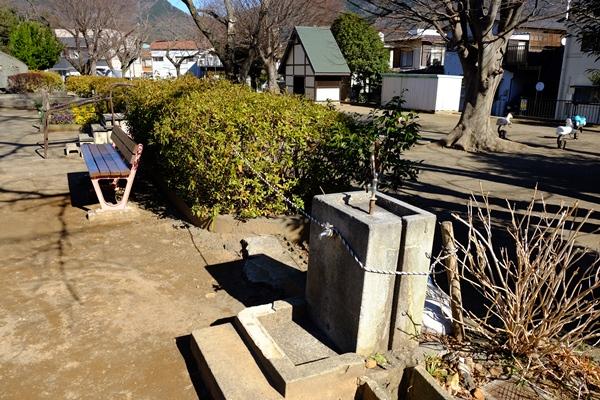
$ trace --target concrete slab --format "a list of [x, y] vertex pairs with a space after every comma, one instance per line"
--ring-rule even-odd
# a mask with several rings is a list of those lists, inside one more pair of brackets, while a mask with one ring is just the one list
[[281, 395], [273, 389], [266, 379], [246, 346], [231, 324], [225, 324], [193, 331], [192, 351], [198, 363], [203, 380], [213, 399], [237, 400], [258, 399], [271, 400], [282, 399]]
[[242, 246], [242, 255], [245, 260], [243, 271], [246, 278], [251, 282], [265, 284], [283, 293], [285, 297], [295, 297], [304, 295], [305, 287], [305, 273], [307, 264], [301, 260], [297, 261], [288, 250], [284, 248], [277, 237], [270, 235], [258, 235], [244, 238], [241, 242]]
[[404, 373], [403, 379], [400, 390], [400, 398], [407, 400], [454, 400], [454, 397], [447, 393], [425, 369], [422, 365], [412, 368], [407, 368]]
[[271, 337], [280, 347], [284, 353], [295, 366], [309, 363], [328, 358], [338, 356], [337, 352], [333, 350], [326, 337], [320, 332], [316, 328], [308, 319], [305, 315], [297, 317], [290, 318], [287, 314], [283, 316], [279, 313], [272, 313], [258, 319]]
[[322, 399], [327, 400], [354, 399], [357, 389], [358, 377], [364, 373], [364, 359], [355, 353], [339, 354], [318, 339], [322, 333], [315, 333], [311, 329], [307, 330], [299, 321], [306, 317], [305, 306], [303, 300], [296, 300], [280, 301], [269, 304], [247, 308], [239, 313], [235, 321], [238, 331], [252, 351], [273, 387], [287, 399]]

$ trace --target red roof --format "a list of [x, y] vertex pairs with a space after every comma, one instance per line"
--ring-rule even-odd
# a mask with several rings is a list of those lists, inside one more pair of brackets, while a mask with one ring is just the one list
[[198, 50], [199, 48], [198, 44], [195, 41], [191, 40], [167, 41], [162, 40], [158, 40], [151, 43], [150, 48], [152, 50]]

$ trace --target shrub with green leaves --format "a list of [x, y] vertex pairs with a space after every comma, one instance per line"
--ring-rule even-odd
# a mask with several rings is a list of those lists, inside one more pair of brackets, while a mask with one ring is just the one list
[[61, 77], [57, 74], [52, 72], [34, 71], [12, 75], [8, 79], [8, 88], [11, 93], [32, 93], [43, 89], [51, 92], [57, 90], [61, 90], [63, 87], [63, 83]]
[[[129, 83], [128, 79], [111, 77], [82, 75], [78, 76], [69, 77], [66, 82], [66, 89], [81, 97], [88, 98], [97, 95], [108, 97], [112, 88], [113, 104], [116, 112], [123, 112], [125, 108], [125, 97], [128, 92], [127, 87], [115, 86], [117, 84]], [[101, 113], [105, 113], [110, 111], [109, 107], [107, 102], [101, 102], [96, 105], [97, 112]]]
[[289, 209], [284, 200], [262, 181], [256, 172], [299, 205], [324, 190], [330, 192], [348, 189], [351, 185], [364, 180], [362, 175], [369, 164], [370, 150], [375, 138], [371, 125], [358, 124], [353, 118], [332, 109], [298, 97], [256, 93], [244, 86], [232, 84], [226, 81], [199, 80], [194, 77], [165, 81], [139, 81], [128, 93], [126, 114], [131, 131], [136, 140], [147, 145], [147, 150], [159, 165], [161, 174], [171, 188], [179, 194], [199, 217], [211, 217], [227, 213], [248, 217], [286, 213]]

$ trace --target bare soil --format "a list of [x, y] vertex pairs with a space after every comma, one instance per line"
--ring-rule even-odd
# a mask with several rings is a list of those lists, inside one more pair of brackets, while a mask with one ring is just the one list
[[[271, 302], [276, 295], [263, 287], [252, 285], [242, 279], [239, 237], [235, 234], [219, 235], [187, 225], [180, 220], [146, 178], [152, 171], [149, 167], [135, 180], [133, 200], [139, 211], [118, 219], [87, 221], [86, 210], [97, 205], [82, 158], [62, 155], [64, 144], [52, 144], [47, 161], [40, 157], [41, 149], [36, 143], [42, 138], [33, 126], [35, 116], [32, 112], [0, 109], [0, 315], [0, 398], [13, 399], [194, 399], [206, 397], [189, 352], [189, 335], [191, 331], [233, 316], [246, 306]], [[52, 141], [72, 140], [78, 133], [51, 133]]]
[[[87, 221], [85, 211], [97, 203], [80, 157], [63, 155], [64, 144], [54, 143], [46, 160], [40, 156], [40, 134], [32, 126], [36, 117], [34, 112], [0, 109], [0, 314], [0, 398], [13, 399], [193, 399], [206, 397], [189, 352], [190, 331], [233, 317], [241, 308], [273, 301], [281, 295], [242, 280], [240, 234], [214, 234], [185, 224], [151, 183], [152, 166], [143, 165], [134, 187], [133, 202], [140, 211], [118, 220]], [[584, 132], [580, 140], [568, 142], [566, 151], [556, 149], [553, 127], [514, 124], [509, 131], [509, 139], [530, 145], [521, 153], [467, 153], [431, 144], [451, 130], [459, 115], [421, 115], [424, 140], [406, 155], [413, 160], [422, 160], [420, 177], [397, 194], [405, 200], [436, 213], [440, 219], [448, 218], [450, 212], [464, 212], [467, 198], [482, 187], [491, 195], [494, 206], [502, 206], [505, 197], [519, 205], [529, 201], [535, 182], [551, 206], [577, 200], [582, 208], [593, 212], [580, 243], [599, 250], [600, 202], [600, 132]], [[51, 140], [74, 140], [76, 133], [51, 133]]]

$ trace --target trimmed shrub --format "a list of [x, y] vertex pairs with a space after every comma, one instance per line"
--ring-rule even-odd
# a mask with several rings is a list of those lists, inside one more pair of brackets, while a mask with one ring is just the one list
[[72, 76], [67, 79], [66, 84], [66, 89], [76, 94], [81, 97], [91, 97], [95, 94], [104, 94], [108, 95], [110, 90], [110, 85], [117, 83], [124, 83], [129, 81], [123, 78], [118, 78], [99, 76], [83, 75], [81, 76]]
[[[331, 109], [297, 97], [254, 93], [246, 87], [223, 81], [212, 81], [185, 78], [172, 81], [148, 82], [139, 83], [128, 97], [127, 118], [136, 140], [147, 143], [155, 155], [163, 176], [169, 185], [190, 205], [198, 217], [211, 217], [228, 212], [244, 217], [286, 213], [288, 209], [284, 201], [252, 171], [247, 167], [246, 162], [298, 205], [315, 194], [320, 186], [325, 190], [342, 187], [347, 188], [360, 160], [355, 158], [353, 168], [345, 168], [353, 164], [346, 159], [337, 163], [331, 156], [354, 156], [371, 144], [366, 140], [353, 140], [359, 137], [351, 128], [355, 125], [352, 119]], [[334, 151], [344, 146], [345, 154]]]
[[406, 171], [404, 162], [391, 160], [416, 142], [418, 127], [415, 114], [401, 112], [397, 104], [381, 116], [373, 116], [362, 123], [329, 107], [295, 96], [255, 93], [245, 86], [233, 84], [227, 81], [202, 80], [192, 77], [183, 77], [175, 80], [136, 81], [133, 89], [127, 91], [125, 112], [131, 132], [136, 141], [146, 144], [145, 156], [154, 157], [160, 173], [172, 190], [176, 191], [200, 218], [211, 218], [219, 214], [234, 214], [244, 218], [280, 214], [290, 211], [284, 200], [262, 181], [261, 176], [297, 205], [302, 206], [316, 194], [346, 190], [370, 181], [370, 155], [375, 148], [379, 177], [392, 188], [397, 187], [402, 179], [417, 177], [414, 170]]
[[[100, 95], [108, 97], [110, 94], [111, 86], [118, 83], [129, 83], [129, 80], [121, 78], [82, 75], [84, 76], [73, 76], [68, 78], [66, 82], [66, 87], [67, 91], [73, 92], [77, 95], [84, 98], [88, 98], [96, 95]], [[123, 112], [125, 107], [125, 99], [124, 95], [127, 91], [127, 87], [116, 87], [113, 91], [113, 103], [116, 112]], [[98, 112], [102, 113], [110, 111], [107, 103], [102, 102], [97, 104], [96, 108]]]
[[52, 72], [33, 71], [13, 75], [8, 78], [9, 91], [15, 93], [32, 93], [44, 89], [51, 92], [51, 91], [60, 90], [63, 88], [63, 83], [60, 75]]

